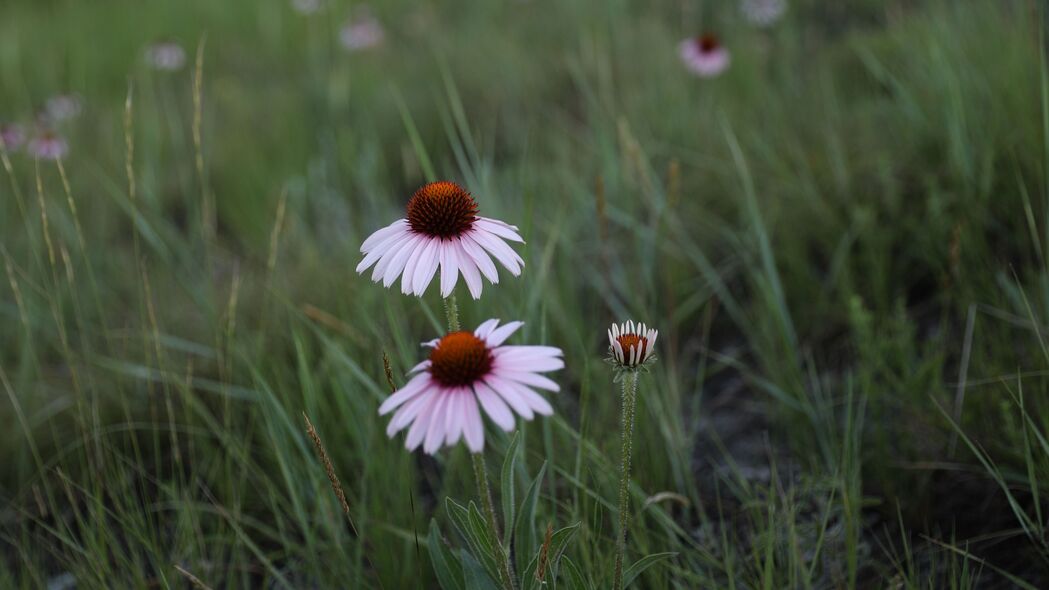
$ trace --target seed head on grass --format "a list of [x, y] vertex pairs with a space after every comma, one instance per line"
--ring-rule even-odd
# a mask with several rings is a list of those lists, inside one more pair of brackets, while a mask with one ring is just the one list
[[729, 66], [731, 59], [730, 51], [723, 46], [715, 35], [706, 34], [701, 36], [684, 40], [679, 44], [679, 54], [686, 67], [697, 76], [706, 78], [718, 76]]
[[451, 295], [461, 273], [473, 298], [479, 298], [482, 291], [482, 275], [495, 285], [499, 279], [493, 257], [515, 276], [520, 275], [524, 261], [504, 240], [523, 242], [517, 228], [501, 221], [477, 215], [478, 207], [471, 194], [454, 182], [441, 181], [423, 185], [409, 200], [405, 217], [374, 233], [364, 241], [360, 250], [365, 256], [356, 269], [359, 274], [374, 266], [371, 279], [389, 288], [400, 276], [402, 293], [422, 296], [440, 266], [441, 272], [440, 285], [442, 298]]
[[358, 534], [352, 519], [348, 502], [344, 491], [331, 461], [315, 428], [307, 415], [303, 412], [303, 416], [306, 426], [307, 434], [313, 443], [318, 457], [321, 461], [324, 467], [334, 493], [355, 535]]
[[410, 425], [405, 446], [411, 451], [422, 445], [426, 453], [433, 454], [443, 445], [452, 446], [463, 438], [471, 452], [480, 453], [484, 446], [484, 429], [479, 405], [502, 430], [511, 431], [515, 426], [514, 412], [529, 421], [535, 414], [552, 415], [553, 407], [532, 388], [557, 392], [560, 386], [539, 373], [563, 369], [562, 350], [548, 346], [504, 346], [503, 342], [523, 324], [515, 321], [499, 326], [499, 320], [492, 319], [483, 323], [473, 332], [457, 331], [423, 344], [432, 349], [430, 357], [413, 368], [414, 377], [381, 405], [379, 412], [381, 416], [396, 410], [386, 432], [391, 437]]

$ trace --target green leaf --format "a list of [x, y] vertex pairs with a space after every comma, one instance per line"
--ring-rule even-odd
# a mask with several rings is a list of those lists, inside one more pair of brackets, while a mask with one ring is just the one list
[[537, 546], [534, 524], [534, 516], [540, 487], [545, 474], [547, 463], [544, 461], [536, 477], [531, 483], [521, 504], [513, 526], [514, 551], [518, 561], [516, 565], [519, 572], [527, 565], [526, 561], [531, 554], [531, 550]]
[[677, 552], [665, 552], [648, 555], [642, 558], [627, 568], [624, 573], [624, 588], [629, 587], [631, 583], [647, 569], [658, 562], [677, 556]]
[[465, 590], [463, 567], [452, 551], [444, 542], [436, 520], [431, 519], [427, 543], [431, 561], [440, 586], [444, 590]]
[[462, 549], [461, 554], [466, 590], [498, 590], [497, 586], [490, 575], [485, 570], [485, 568], [468, 552]]
[[501, 471], [501, 498], [504, 528], [504, 543], [510, 544], [512, 530], [509, 525], [514, 522], [515, 514], [515, 490], [513, 474], [520, 440], [520, 431], [515, 432], [507, 449]]
[[501, 550], [494, 541], [484, 518], [477, 506], [472, 501], [467, 508], [449, 498], [446, 501], [446, 508], [453, 523], [460, 534], [466, 541], [469, 548], [473, 555], [495, 579], [498, 579], [498, 566], [500, 559], [496, 552]]
[[562, 561], [562, 575], [558, 577], [557, 582], [564, 585], [567, 590], [592, 590], [592, 586], [587, 580], [579, 568], [571, 559], [566, 556]]

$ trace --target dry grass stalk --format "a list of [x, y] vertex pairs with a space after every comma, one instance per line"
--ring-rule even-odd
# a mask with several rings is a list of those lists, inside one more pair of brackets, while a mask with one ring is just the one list
[[314, 426], [304, 411], [303, 416], [306, 426], [307, 433], [314, 445], [317, 454], [324, 467], [334, 493], [340, 504], [354, 534], [359, 536], [351, 515], [349, 505], [343, 488], [335, 472], [334, 467]]
[[174, 565], [175, 570], [189, 581], [193, 587], [199, 590], [213, 590], [201, 580], [179, 565]]

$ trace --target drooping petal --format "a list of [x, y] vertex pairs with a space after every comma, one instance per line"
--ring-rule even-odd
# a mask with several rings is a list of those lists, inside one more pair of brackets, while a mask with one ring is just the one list
[[407, 232], [398, 237], [397, 242], [386, 248], [373, 268], [371, 277], [372, 281], [379, 281], [384, 275], [386, 270], [395, 259], [398, 254], [411, 242], [414, 236]]
[[465, 397], [464, 426], [463, 433], [469, 450], [474, 453], [479, 453], [483, 450], [484, 444], [484, 431], [483, 422], [478, 407], [477, 402], [474, 396]]
[[477, 231], [470, 236], [483, 248], [492, 255], [515, 276], [519, 275], [524, 264], [523, 259], [504, 242], [500, 239], [492, 234], [481, 231]]
[[[390, 261], [381, 277], [383, 286], [388, 288], [395, 283], [399, 275], [403, 272], [410, 257], [415, 250], [419, 241], [423, 239], [417, 236], [413, 236], [410, 240], [404, 244], [394, 253], [389, 256]], [[386, 260], [385, 257], [381, 263]]]
[[523, 238], [507, 224], [489, 218], [479, 217], [476, 222], [476, 226], [495, 235], [505, 239], [517, 242], [524, 242]]
[[462, 236], [460, 242], [463, 249], [475, 263], [482, 274], [493, 284], [497, 284], [499, 279], [497, 269], [489, 254], [467, 233]]
[[516, 393], [522, 397], [529, 406], [535, 413], [548, 416], [553, 414], [553, 408], [546, 399], [530, 388], [522, 384], [512, 381], [510, 382], [515, 389]]
[[379, 409], [379, 415], [384, 415], [423, 391], [432, 385], [432, 379], [429, 373], [422, 373], [417, 375], [404, 386], [385, 400]]
[[464, 416], [465, 412], [465, 397], [473, 394], [469, 392], [461, 389], [450, 394], [450, 398], [446, 408], [446, 431], [444, 445], [451, 446], [457, 443], [460, 439], [462, 435], [465, 420]]
[[443, 241], [439, 246], [440, 270], [440, 288], [442, 297], [448, 297], [453, 291], [458, 278], [460, 264], [458, 258], [458, 249], [455, 244], [458, 240]]
[[474, 383], [474, 392], [485, 411], [488, 415], [499, 427], [505, 431], [511, 431], [515, 425], [513, 414], [510, 409], [502, 399], [483, 382]]
[[495, 369], [494, 374], [502, 378], [539, 388], [555, 392], [560, 390], [559, 385], [547, 377], [531, 372], [501, 369]]
[[360, 253], [367, 253], [377, 244], [392, 235], [407, 230], [409, 226], [406, 219], [399, 219], [391, 224], [372, 233], [362, 244], [360, 248]]
[[421, 257], [421, 254], [425, 249], [434, 239], [427, 237], [421, 237], [416, 244], [409, 256], [402, 274], [401, 289], [402, 293], [406, 295], [411, 294], [413, 290], [413, 278]]
[[427, 433], [424, 440], [424, 452], [432, 455], [439, 449], [445, 437], [446, 419], [446, 407], [453, 394], [449, 392], [443, 392], [438, 395], [436, 400], [430, 411], [433, 415], [427, 430]]
[[430, 423], [434, 415], [433, 408], [440, 395], [432, 395], [424, 407], [420, 409], [417, 417], [409, 430], [405, 443], [406, 448], [410, 451], [414, 451], [423, 441]]
[[385, 238], [381, 241], [375, 244], [374, 247], [367, 252], [364, 258], [356, 267], [356, 272], [361, 273], [374, 264], [393, 246], [406, 238], [408, 231], [400, 227], [398, 232], [392, 232]]
[[394, 414], [386, 430], [387, 436], [392, 438], [395, 434], [412, 423], [419, 414], [432, 400], [429, 395], [419, 395], [402, 405]]
[[513, 383], [492, 375], [485, 377], [485, 383], [497, 394], [517, 413], [527, 420], [531, 420], [535, 415], [529, 403], [519, 395]]
[[482, 291], [482, 282], [480, 274], [474, 260], [465, 250], [461, 240], [456, 243], [459, 266], [461, 272], [473, 299], [479, 299]]
[[416, 267], [413, 282], [413, 293], [417, 296], [422, 296], [435, 274], [439, 263], [439, 251], [442, 242], [438, 239], [433, 239], [420, 256], [419, 262]]

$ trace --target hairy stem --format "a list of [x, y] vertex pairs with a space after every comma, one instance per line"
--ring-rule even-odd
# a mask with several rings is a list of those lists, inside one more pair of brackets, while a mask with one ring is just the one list
[[621, 453], [621, 470], [619, 492], [619, 531], [617, 542], [613, 590], [623, 590], [623, 566], [625, 555], [627, 530], [629, 517], [629, 488], [631, 464], [632, 447], [638, 376], [637, 372], [630, 372], [625, 375], [622, 381], [622, 430]]
[[449, 332], [456, 332], [460, 330], [460, 323], [456, 298], [454, 293], [443, 299]]
[[485, 462], [481, 453], [472, 453], [471, 455], [478, 494], [494, 542], [499, 554], [498, 558], [500, 569], [499, 576], [502, 587], [507, 590], [514, 590], [513, 575], [507, 551], [502, 547], [494, 505], [488, 481], [488, 476]]

